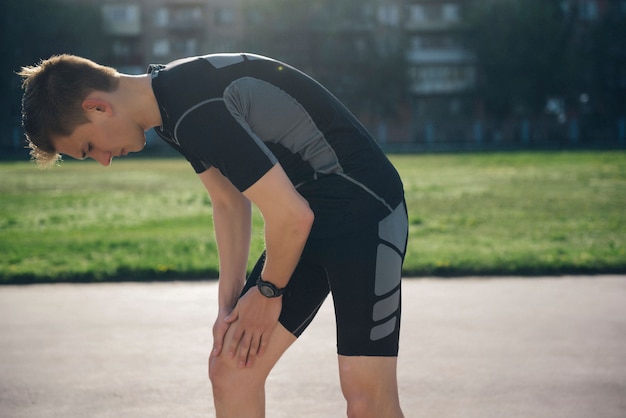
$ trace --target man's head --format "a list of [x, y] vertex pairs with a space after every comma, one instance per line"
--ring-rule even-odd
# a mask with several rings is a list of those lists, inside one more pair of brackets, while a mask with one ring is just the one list
[[97, 64], [87, 59], [70, 55], [58, 55], [42, 61], [36, 66], [22, 68], [19, 74], [23, 79], [22, 121], [31, 155], [40, 164], [46, 166], [55, 163], [61, 157], [54, 144], [54, 137], [68, 137], [80, 126], [89, 122], [83, 103], [90, 93], [95, 91], [112, 92], [118, 87], [120, 74], [114, 69]]

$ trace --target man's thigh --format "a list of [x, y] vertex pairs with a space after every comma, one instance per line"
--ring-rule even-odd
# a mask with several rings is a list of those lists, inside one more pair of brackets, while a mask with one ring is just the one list
[[405, 205], [401, 205], [386, 218], [377, 223], [364, 224], [360, 230], [352, 234], [330, 239], [313, 240], [305, 249], [303, 257], [311, 257], [323, 265], [328, 278], [334, 302], [337, 325], [338, 354], [346, 356], [397, 356], [400, 325], [401, 303], [401, 270], [406, 247], [407, 225]]

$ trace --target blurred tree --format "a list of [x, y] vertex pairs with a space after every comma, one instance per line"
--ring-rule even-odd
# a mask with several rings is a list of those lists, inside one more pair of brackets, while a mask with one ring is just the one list
[[15, 74], [23, 66], [36, 64], [40, 60], [55, 54], [71, 53], [97, 59], [101, 57], [106, 40], [103, 34], [99, 9], [95, 6], [58, 0], [3, 0], [0, 4], [0, 60], [0, 132], [0, 150], [15, 150], [23, 147], [22, 133], [19, 128], [21, 119], [21, 79]]
[[365, 112], [382, 117], [393, 115], [406, 98], [407, 90], [407, 68], [405, 62], [404, 36], [400, 25], [380, 25], [377, 20], [377, 0], [319, 0], [312, 2], [295, 2], [291, 0], [249, 0], [246, 5], [248, 14], [251, 18], [249, 39], [253, 50], [288, 62], [310, 74], [327, 87], [352, 109], [358, 112]]
[[501, 120], [513, 114], [526, 115], [537, 114], [543, 110], [549, 97], [567, 98], [573, 95], [577, 84], [578, 68], [572, 42], [573, 18], [564, 12], [561, 0], [482, 0], [472, 3], [468, 19], [471, 29], [469, 40], [470, 48], [475, 51], [479, 67], [479, 76], [477, 86], [477, 94], [484, 102], [486, 111], [497, 119]]
[[586, 71], [584, 90], [595, 109], [601, 119], [626, 118], [626, 6], [615, 1], [609, 3], [609, 8], [606, 13], [591, 29], [590, 42], [584, 42], [581, 48], [584, 52], [584, 59]]

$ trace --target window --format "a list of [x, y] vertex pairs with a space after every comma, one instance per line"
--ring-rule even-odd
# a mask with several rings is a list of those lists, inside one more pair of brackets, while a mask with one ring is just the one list
[[170, 51], [170, 45], [169, 40], [165, 39], [161, 39], [154, 42], [152, 50], [154, 56], [159, 57], [165, 56], [169, 55]]
[[436, 22], [442, 20], [442, 6], [438, 4], [425, 4], [423, 7], [425, 19], [430, 22]]
[[190, 56], [197, 55], [198, 51], [198, 41], [193, 38], [183, 40], [177, 47], [179, 54], [177, 55], [186, 56]]
[[215, 23], [223, 25], [232, 25], [235, 21], [235, 13], [232, 7], [222, 6], [217, 8], [215, 14]]
[[122, 40], [115, 40], [112, 44], [112, 48], [113, 54], [117, 57], [126, 57], [130, 56], [132, 51], [132, 47], [129, 43]]
[[157, 27], [165, 27], [168, 25], [169, 21], [169, 10], [165, 7], [160, 7], [155, 11], [154, 16], [154, 25]]
[[109, 4], [102, 6], [102, 13], [105, 29], [109, 34], [120, 35], [139, 35], [141, 32], [141, 22], [140, 9], [138, 5], [117, 5]]
[[400, 15], [398, 6], [394, 4], [390, 5], [379, 5], [377, 12], [377, 16], [378, 22], [384, 25], [394, 26], [398, 26], [400, 19]]
[[425, 8], [421, 5], [411, 5], [409, 8], [409, 21], [413, 23], [421, 23], [425, 21], [426, 19], [424, 9]]
[[414, 4], [409, 6], [408, 11], [408, 18], [409, 24], [416, 24], [421, 25], [426, 24], [433, 25], [431, 24], [439, 25], [443, 22], [457, 22], [460, 18], [458, 5], [449, 3], [444, 5], [431, 3], [425, 4]]
[[444, 4], [442, 10], [443, 20], [447, 22], [455, 23], [460, 21], [459, 6], [456, 4]]
[[171, 15], [170, 24], [171, 26], [179, 28], [185, 28], [194, 27], [202, 24], [203, 18], [203, 11], [201, 7], [197, 6], [186, 6], [182, 7], [172, 7], [170, 10]]

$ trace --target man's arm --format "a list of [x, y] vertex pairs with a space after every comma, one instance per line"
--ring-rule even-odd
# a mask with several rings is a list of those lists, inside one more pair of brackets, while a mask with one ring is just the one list
[[[258, 207], [264, 219], [266, 254], [262, 277], [266, 280], [281, 288], [286, 286], [299, 260], [313, 223], [314, 215], [307, 202], [295, 189], [280, 164], [277, 164], [242, 194]], [[239, 301], [232, 313], [226, 318], [233, 328], [233, 337], [227, 349], [231, 356], [238, 355], [240, 366], [253, 366], [255, 356], [262, 354], [267, 346], [269, 339], [278, 319], [282, 306], [282, 297], [269, 299], [259, 293], [258, 287], [252, 287]]]
[[223, 319], [233, 311], [244, 285], [248, 260], [251, 234], [251, 202], [237, 190], [215, 167], [210, 169], [198, 175], [210, 195], [212, 204], [213, 218], [219, 257], [219, 293], [218, 297], [219, 309], [218, 319], [213, 330], [214, 338], [213, 355], [218, 355], [221, 350], [223, 338], [229, 326]]
[[269, 281], [281, 289], [286, 286], [299, 260], [313, 223], [314, 215], [307, 202], [296, 190], [280, 165], [276, 164], [267, 174], [242, 193], [259, 208], [264, 220], [264, 227], [266, 251], [266, 258], [262, 274], [264, 280]]

